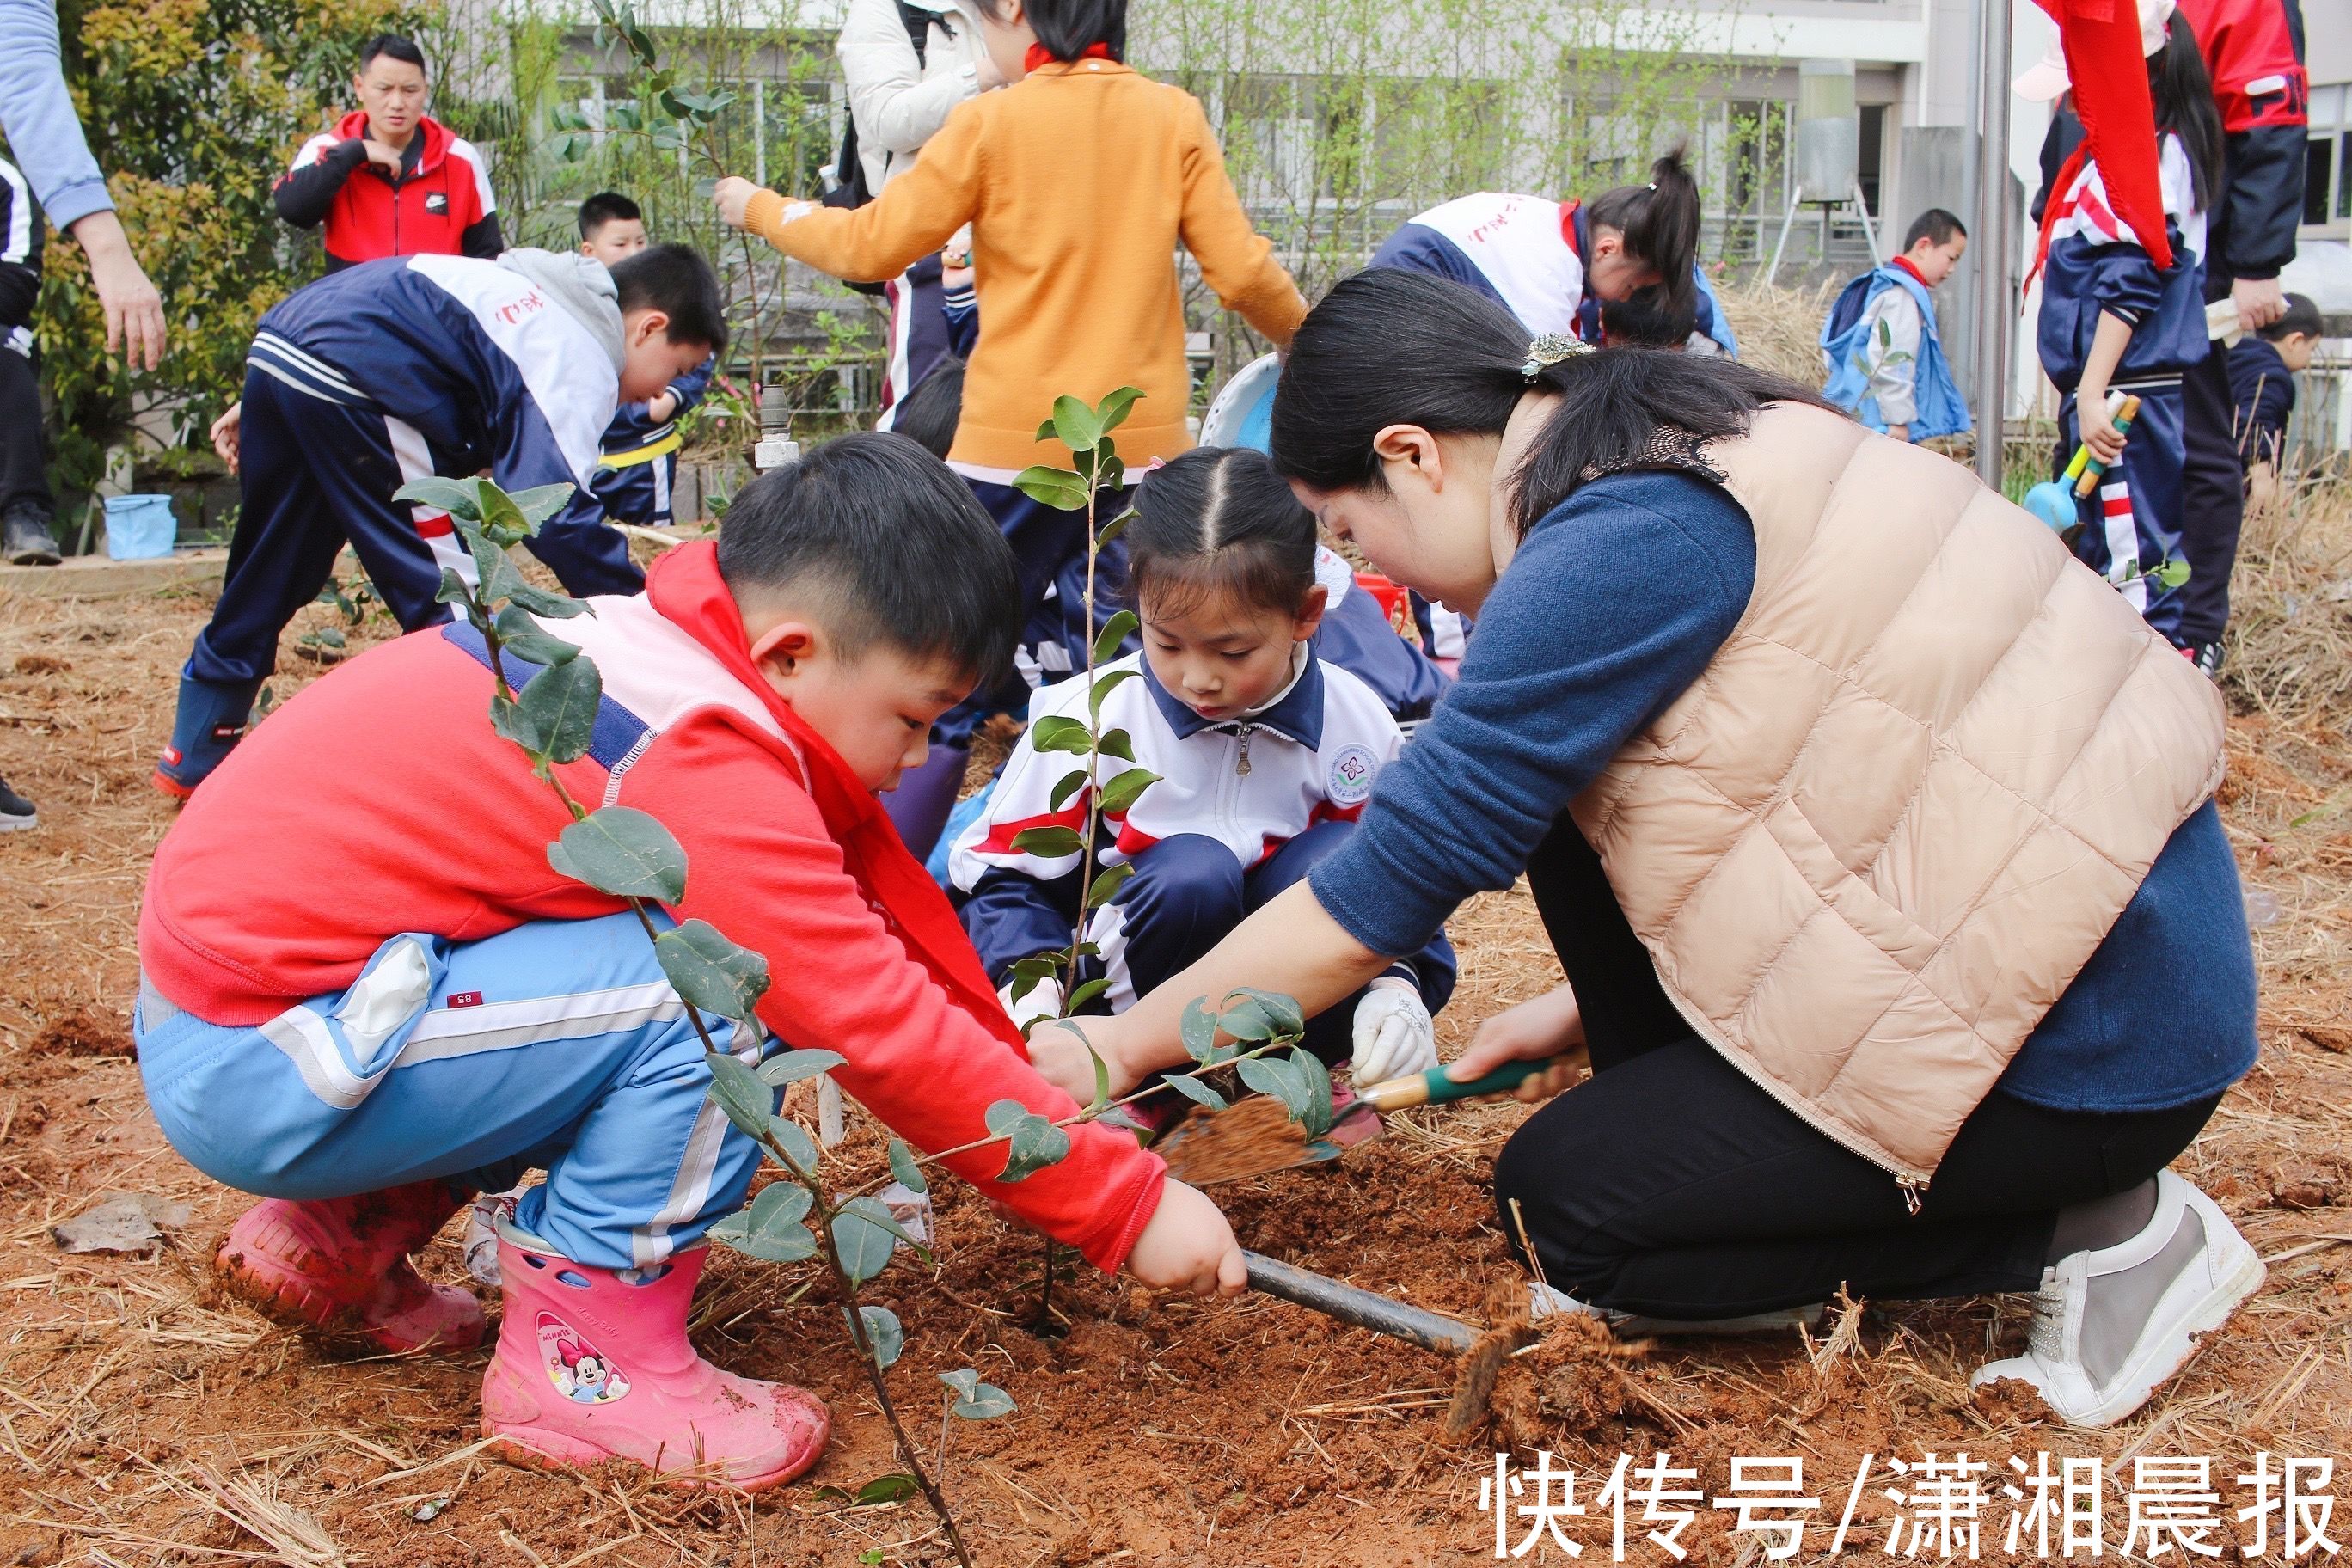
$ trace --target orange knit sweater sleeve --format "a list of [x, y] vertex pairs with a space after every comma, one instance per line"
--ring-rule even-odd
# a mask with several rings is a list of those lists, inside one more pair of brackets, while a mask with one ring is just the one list
[[1227, 174], [1221, 149], [1198, 101], [1187, 95], [1181, 237], [1199, 264], [1202, 278], [1223, 302], [1279, 347], [1286, 347], [1308, 308], [1287, 270], [1274, 256], [1271, 241], [1256, 233]]
[[856, 209], [829, 208], [806, 201], [790, 201], [770, 190], [752, 196], [744, 225], [782, 252], [833, 276], [855, 282], [879, 282], [894, 279], [920, 258], [938, 251], [976, 211], [982, 182], [981, 116], [970, 101], [952, 111], [944, 126], [923, 146], [920, 159], [891, 180], [877, 198]]

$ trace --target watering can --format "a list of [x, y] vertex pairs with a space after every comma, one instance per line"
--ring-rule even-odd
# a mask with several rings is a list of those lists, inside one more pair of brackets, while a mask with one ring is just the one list
[[[2060, 478], [2034, 486], [2022, 499], [2022, 507], [2055, 531], [2063, 531], [2074, 528], [2080, 521], [2077, 500], [2089, 495], [2105, 469], [2105, 464], [2094, 458], [2087, 444], [2080, 446]], [[2140, 406], [2138, 396], [2111, 394], [2108, 403], [2109, 417], [2118, 430], [2126, 433]]]

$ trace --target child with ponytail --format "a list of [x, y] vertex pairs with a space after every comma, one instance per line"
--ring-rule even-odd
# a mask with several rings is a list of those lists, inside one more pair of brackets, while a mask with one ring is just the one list
[[1647, 183], [1612, 188], [1587, 200], [1557, 201], [1528, 195], [1481, 192], [1448, 202], [1408, 220], [1376, 253], [1368, 266], [1430, 273], [1461, 282], [1508, 308], [1533, 337], [1557, 333], [1596, 344], [1614, 338], [1602, 307], [1638, 302], [1629, 320], [1690, 324], [1670, 334], [1675, 344], [1691, 330], [1727, 346], [1729, 331], [1717, 322], [1714, 299], [1696, 273], [1701, 208], [1696, 186], [1679, 147], [1654, 163]]
[[[1402, 737], [1381, 697], [1344, 668], [1314, 658], [1311, 644], [1327, 607], [1312, 519], [1261, 452], [1200, 447], [1152, 472], [1125, 535], [1143, 649], [1107, 668], [1127, 675], [1103, 700], [1099, 722], [1131, 738], [1131, 764], [1160, 775], [1135, 802], [1105, 807], [1068, 779], [1087, 760], [1019, 742], [983, 814], [959, 837], [949, 861], [966, 931], [1018, 1021], [1059, 1013], [1062, 987], [1048, 982], [1012, 1001], [1009, 976], [1015, 962], [1069, 945], [1083, 891], [1108, 867], [1134, 870], [1091, 918], [1087, 937], [1100, 952], [1082, 963], [1080, 980], [1108, 983], [1082, 1011], [1116, 1012], [1194, 962], [1249, 913], [1294, 883], [1352, 834], [1379, 773], [1398, 755]], [[1309, 1021], [1305, 1045], [1333, 1066], [1352, 1057], [1360, 1083], [1424, 1070], [1437, 1062], [1431, 1016], [1453, 992], [1455, 961], [1442, 931], [1343, 1004]], [[1095, 864], [1014, 849], [1022, 830], [1056, 824], [1076, 828], [1099, 809]], [[1040, 690], [1032, 714], [1084, 717], [1090, 689], [1082, 677]], [[1103, 796], [1117, 801], [1119, 763], [1107, 760]]]
[[[2085, 142], [2053, 181], [2041, 241], [2043, 291], [2037, 341], [2043, 369], [2063, 395], [2055, 467], [2061, 471], [2081, 441], [2108, 468], [2083, 508], [2075, 554], [2109, 578], [2157, 631], [2181, 647], [2181, 595], [2158, 574], [2174, 558], [2183, 522], [2183, 374], [2208, 356], [2201, 270], [2208, 208], [2221, 184], [2224, 143], [2210, 83], [2192, 32], [2174, 13], [2176, 0], [2139, 0], [2138, 11], [2158, 140], [2158, 173], [2172, 265], [2158, 271], [2141, 237], [2114, 211], [2098, 163]], [[2021, 97], [2049, 97], [2068, 88], [2064, 58], [2054, 50], [2015, 84]], [[2139, 397], [2128, 440], [2110, 416], [2111, 392]]]
[[[786, 254], [850, 281], [888, 279], [971, 225], [971, 264], [984, 329], [969, 355], [961, 413], [949, 458], [1014, 546], [1028, 622], [1024, 673], [1050, 678], [1084, 660], [1084, 517], [1034, 502], [1012, 484], [1030, 464], [1067, 465], [1067, 449], [1037, 433], [1058, 395], [1095, 401], [1126, 384], [1145, 394], [1113, 437], [1130, 475], [1191, 447], [1183, 299], [1173, 256], [1180, 244], [1192, 253], [1211, 290], [1277, 347], [1286, 346], [1307, 305], [1267, 240], [1252, 230], [1201, 103], [1179, 88], [1148, 79], [1124, 64], [1127, 0], [976, 0], [983, 47], [1011, 86], [960, 103], [915, 163], [863, 208], [827, 208], [727, 178], [713, 193], [725, 221], [760, 235]], [[918, 856], [928, 854], [953, 802], [971, 728], [992, 708], [1014, 707], [1025, 690], [993, 700], [985, 692], [940, 721], [929, 763], [888, 797], [890, 812]], [[1105, 496], [1105, 520], [1125, 508], [1120, 492]]]

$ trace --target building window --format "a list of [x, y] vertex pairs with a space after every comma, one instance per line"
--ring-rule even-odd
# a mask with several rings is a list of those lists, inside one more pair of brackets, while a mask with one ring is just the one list
[[1882, 215], [1881, 194], [1887, 119], [1887, 106], [1883, 104], [1865, 104], [1859, 107], [1859, 126], [1858, 180], [1866, 211], [1874, 218]]
[[[2321, 137], [2309, 139], [2306, 143], [2306, 167], [2304, 206], [2300, 220], [2306, 226], [2323, 225], [2328, 221], [2330, 205], [2329, 197], [2336, 160], [2335, 139]], [[2352, 142], [2352, 135], [2347, 135], [2346, 140]]]

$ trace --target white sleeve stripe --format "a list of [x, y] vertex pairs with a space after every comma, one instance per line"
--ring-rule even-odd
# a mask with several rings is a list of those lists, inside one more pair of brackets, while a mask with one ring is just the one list
[[7, 235], [5, 248], [0, 248], [0, 262], [23, 264], [30, 255], [33, 233], [33, 205], [27, 182], [14, 164], [0, 158], [0, 181], [8, 186]]
[[482, 216], [492, 216], [497, 210], [493, 189], [488, 174], [486, 162], [481, 153], [470, 142], [461, 139], [453, 139], [448, 151], [448, 156], [464, 160], [473, 172]]

